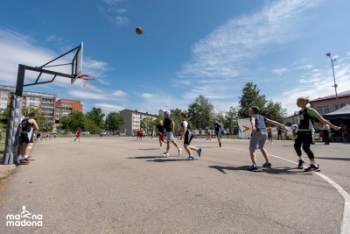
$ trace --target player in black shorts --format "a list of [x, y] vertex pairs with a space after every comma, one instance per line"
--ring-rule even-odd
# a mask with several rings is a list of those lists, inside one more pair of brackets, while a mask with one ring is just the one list
[[33, 146], [33, 140], [34, 136], [33, 135], [34, 131], [39, 129], [39, 128], [34, 118], [37, 115], [33, 112], [29, 113], [29, 118], [25, 118], [21, 123], [22, 132], [21, 133], [21, 137], [23, 144], [21, 148], [21, 155], [23, 155], [23, 156], [18, 158], [19, 161], [24, 164], [28, 164], [28, 156]]
[[299, 163], [298, 168], [303, 170], [304, 164], [304, 160], [302, 156], [301, 146], [309, 158], [311, 163], [310, 167], [306, 168], [305, 171], [316, 172], [320, 171], [319, 166], [315, 163], [314, 155], [310, 148], [313, 141], [312, 137], [312, 133], [314, 130], [314, 119], [316, 118], [325, 124], [328, 124], [332, 128], [337, 131], [341, 129], [341, 128], [334, 125], [328, 121], [323, 118], [317, 111], [311, 108], [307, 107], [310, 101], [307, 97], [300, 97], [297, 101], [297, 106], [301, 109], [299, 113], [300, 118], [300, 122], [297, 134], [295, 141], [294, 147], [299, 158]]
[[191, 150], [193, 150], [197, 152], [199, 157], [201, 156], [201, 148], [197, 148], [192, 146], [190, 146], [191, 141], [193, 138], [193, 133], [188, 123], [185, 119], [187, 118], [187, 114], [186, 112], [182, 112], [180, 115], [180, 119], [182, 120], [181, 127], [181, 139], [180, 137], [181, 141], [184, 136], [184, 147], [187, 152], [189, 155], [188, 159], [186, 160], [194, 160]]

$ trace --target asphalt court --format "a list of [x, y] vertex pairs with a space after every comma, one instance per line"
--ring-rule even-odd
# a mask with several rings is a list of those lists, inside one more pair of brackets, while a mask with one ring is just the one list
[[[202, 155], [199, 159], [194, 151], [195, 161], [186, 161], [187, 155], [185, 150], [179, 158], [176, 150], [172, 144], [168, 159], [159, 155], [165, 151], [159, 149], [158, 139], [145, 138], [142, 142], [134, 138], [107, 138], [82, 138], [81, 142], [74, 142], [72, 138], [60, 138], [50, 141], [44, 141], [37, 144], [32, 154], [33, 161], [27, 166], [19, 166], [10, 181], [10, 186], [1, 194], [0, 213], [0, 233], [341, 233], [341, 227], [343, 222], [344, 198], [336, 187], [320, 176], [296, 168], [297, 157], [291, 141], [275, 141], [273, 145], [266, 145], [272, 165], [272, 169], [263, 169], [259, 172], [248, 172], [246, 167], [251, 165], [248, 149], [249, 140], [223, 140], [221, 149], [216, 140], [193, 139], [191, 145], [202, 148]], [[350, 194], [349, 176], [350, 144], [333, 144], [329, 146], [318, 143], [312, 147], [323, 176], [329, 178], [346, 192]], [[43, 227], [6, 227], [6, 215], [19, 212], [24, 204], [31, 213], [39, 213], [43, 215]], [[262, 155], [258, 152], [258, 165], [264, 164]], [[178, 141], [181, 147], [183, 142]]]

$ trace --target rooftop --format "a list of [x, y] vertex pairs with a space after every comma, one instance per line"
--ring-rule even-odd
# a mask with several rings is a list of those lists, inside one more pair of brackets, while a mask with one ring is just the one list
[[[312, 100], [309, 102], [314, 102], [323, 100], [334, 99], [336, 98], [336, 95], [334, 94], [332, 95], [326, 96], [317, 98], [317, 99]], [[346, 97], [350, 97], [350, 90], [347, 91], [339, 93], [338, 94], [338, 98]]]
[[[15, 92], [16, 88], [11, 86], [0, 85], [0, 90], [4, 90], [3, 89], [7, 91]], [[23, 94], [27, 93], [26, 94], [30, 93], [37, 94], [53, 95], [54, 95], [56, 94], [51, 94], [38, 92], [24, 91], [23, 90]]]

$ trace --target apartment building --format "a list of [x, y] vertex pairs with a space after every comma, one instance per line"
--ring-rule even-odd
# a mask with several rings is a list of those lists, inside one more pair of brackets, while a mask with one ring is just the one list
[[[23, 94], [24, 101], [23, 103], [23, 107], [40, 109], [39, 110], [39, 112], [49, 121], [50, 121], [54, 122], [54, 112], [56, 101], [56, 95], [52, 94], [41, 93], [35, 92], [28, 92], [24, 91]], [[0, 98], [1, 96], [0, 107], [2, 109], [6, 109], [9, 104], [11, 95], [13, 93], [15, 93], [15, 87], [5, 86], [0, 86]]]
[[147, 117], [152, 118], [150, 119], [154, 120], [159, 116], [154, 114], [150, 114], [147, 112], [140, 112], [136, 110], [125, 109], [119, 112], [124, 117], [125, 123], [121, 129], [122, 132], [125, 132], [126, 129], [126, 135], [131, 135], [134, 131], [134, 133], [138, 130], [140, 129], [141, 120]]
[[77, 100], [59, 99], [58, 101], [57, 99], [55, 110], [55, 119], [57, 123], [61, 117], [66, 117], [73, 111], [77, 111], [82, 112], [83, 108], [83, 106], [81, 103], [81, 101]]

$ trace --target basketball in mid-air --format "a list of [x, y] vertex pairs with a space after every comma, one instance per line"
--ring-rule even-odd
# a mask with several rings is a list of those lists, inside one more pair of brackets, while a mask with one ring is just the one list
[[137, 27], [136, 30], [137, 35], [138, 34], [142, 34], [142, 30], [141, 27]]

